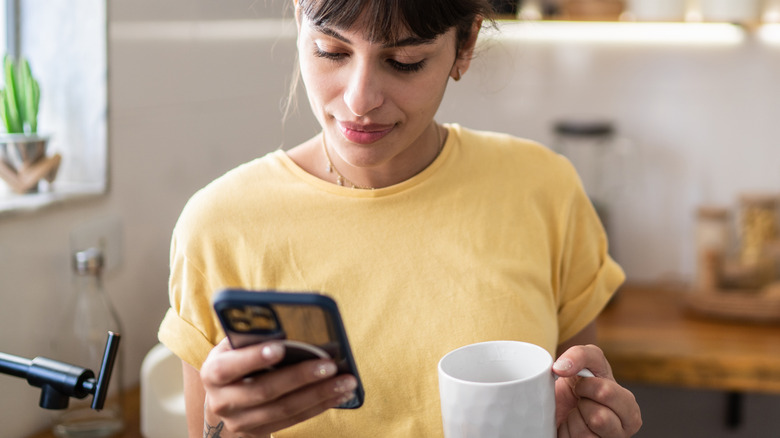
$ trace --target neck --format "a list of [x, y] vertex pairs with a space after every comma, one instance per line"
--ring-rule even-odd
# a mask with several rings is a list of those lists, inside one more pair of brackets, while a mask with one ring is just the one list
[[339, 157], [327, 144], [324, 131], [322, 135], [322, 145], [327, 173], [333, 183], [349, 188], [368, 190], [386, 187], [402, 182], [414, 176], [429, 166], [438, 156], [445, 140], [442, 135], [440, 126], [433, 121], [430, 126], [420, 138], [422, 144], [412, 145], [391, 159], [392, 163], [387, 163], [383, 166], [359, 168], [350, 165]]

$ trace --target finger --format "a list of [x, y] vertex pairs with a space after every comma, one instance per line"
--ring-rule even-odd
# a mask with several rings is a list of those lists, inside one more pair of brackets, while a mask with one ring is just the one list
[[638, 431], [642, 423], [640, 409], [633, 393], [615, 382], [607, 379], [584, 379], [579, 381], [574, 390], [576, 394], [580, 399], [578, 406], [585, 406], [588, 412], [583, 412], [588, 424], [597, 428], [602, 429], [606, 432], [614, 433], [618, 430], [623, 431], [622, 436], [631, 435]]
[[555, 396], [556, 402], [556, 425], [560, 425], [565, 422], [571, 410], [576, 409], [576, 405], [579, 399], [573, 391], [573, 388], [569, 388], [564, 382], [558, 381], [560, 382], [556, 382]]
[[589, 369], [596, 377], [602, 377], [614, 380], [611, 368], [602, 350], [598, 347], [594, 345], [579, 345], [570, 348], [563, 353], [556, 361], [553, 366], [553, 371], [558, 375], [562, 377], [570, 377], [575, 375], [583, 369]]
[[301, 412], [298, 414], [285, 420], [272, 423], [253, 430], [252, 433], [258, 434], [267, 434], [287, 428], [312, 418], [324, 412], [329, 409], [340, 405], [349, 400], [344, 400], [344, 396], [338, 396]]
[[570, 413], [565, 423], [567, 427], [569, 435], [572, 437], [581, 438], [588, 438], [599, 437], [594, 432], [590, 430], [579, 409], [573, 409]]
[[577, 410], [589, 430], [601, 437], [622, 437], [627, 435], [623, 429], [621, 421], [613, 410], [590, 399], [582, 398], [578, 403]]
[[571, 438], [571, 435], [568, 428], [568, 423], [564, 420], [558, 427], [558, 429], [557, 438]]
[[231, 384], [212, 389], [213, 395], [211, 405], [215, 413], [222, 416], [235, 415], [242, 411], [267, 404], [283, 397], [289, 393], [296, 391], [313, 383], [323, 381], [336, 375], [338, 369], [332, 360], [314, 360], [304, 362], [248, 378], [244, 378]]
[[237, 381], [254, 372], [271, 367], [282, 359], [284, 355], [284, 346], [278, 342], [271, 342], [234, 349], [230, 348], [229, 344], [223, 340], [212, 350], [201, 368], [201, 377], [205, 386], [223, 386]]
[[306, 387], [258, 408], [246, 409], [224, 419], [226, 427], [232, 431], [239, 432], [251, 431], [255, 434], [259, 431], [272, 432], [303, 421], [328, 409], [340, 405], [353, 398], [357, 382], [353, 376], [345, 375], [312, 385]]
[[210, 354], [229, 350], [233, 348], [230, 345], [229, 340], [225, 337], [211, 350]]

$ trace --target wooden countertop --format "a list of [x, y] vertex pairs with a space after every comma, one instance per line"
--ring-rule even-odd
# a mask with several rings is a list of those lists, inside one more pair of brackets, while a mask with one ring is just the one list
[[714, 319], [696, 315], [687, 309], [684, 300], [685, 291], [651, 286], [625, 286], [598, 319], [599, 345], [604, 351], [612, 366], [616, 379], [621, 382], [633, 382], [736, 392], [780, 393], [780, 324], [762, 324]]

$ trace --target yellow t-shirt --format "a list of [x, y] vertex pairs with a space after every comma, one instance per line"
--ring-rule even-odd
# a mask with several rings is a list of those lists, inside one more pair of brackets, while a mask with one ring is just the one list
[[456, 125], [448, 125], [449, 135], [442, 152], [430, 166], [416, 176], [397, 185], [372, 191], [351, 189], [324, 182], [300, 169], [280, 150], [236, 168], [198, 192], [186, 205], [172, 236], [170, 294], [171, 306], [159, 330], [159, 339], [185, 361], [198, 369], [212, 347], [224, 336], [210, 306], [212, 295], [223, 287], [322, 292], [337, 300], [365, 389], [365, 406], [355, 410], [333, 410], [273, 435], [277, 437], [442, 437], [436, 363], [444, 354], [462, 345], [489, 340], [520, 340], [538, 344], [554, 354], [558, 344], [576, 334], [596, 317], [625, 276], [608, 254], [604, 230], [570, 162], [541, 145], [506, 135], [468, 130]]

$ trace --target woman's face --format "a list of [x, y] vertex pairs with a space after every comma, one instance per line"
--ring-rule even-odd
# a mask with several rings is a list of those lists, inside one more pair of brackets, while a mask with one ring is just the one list
[[302, 76], [313, 112], [324, 129], [328, 144], [339, 160], [353, 167], [379, 172], [403, 172], [399, 167], [414, 165], [422, 146], [435, 142], [432, 121], [441, 101], [456, 58], [456, 40], [454, 28], [432, 40], [423, 40], [409, 33], [401, 35], [397, 43], [370, 42], [361, 29], [360, 20], [350, 29], [319, 27], [305, 17], [300, 17], [298, 47]]

